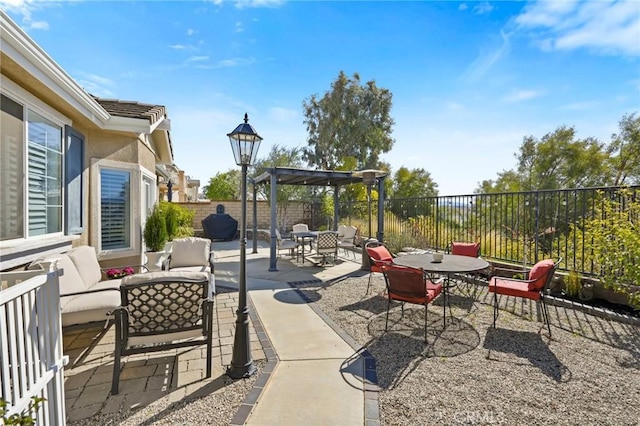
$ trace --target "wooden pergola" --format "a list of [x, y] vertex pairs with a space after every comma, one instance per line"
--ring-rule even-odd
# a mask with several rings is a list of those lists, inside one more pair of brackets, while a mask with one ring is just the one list
[[[339, 188], [344, 185], [356, 183], [365, 183], [365, 177], [363, 172], [357, 171], [316, 170], [280, 167], [267, 168], [264, 173], [251, 180], [253, 187], [253, 252], [257, 254], [257, 205], [255, 201], [257, 197], [257, 186], [261, 184], [270, 184], [270, 197], [272, 201], [270, 207], [270, 264], [269, 271], [277, 271], [277, 241], [276, 237], [277, 211], [276, 193], [278, 185], [330, 186], [334, 188], [334, 229], [339, 221]], [[386, 172], [375, 171], [375, 182], [378, 193], [378, 230], [376, 236], [379, 241], [383, 241], [384, 229], [384, 180], [387, 176]]]

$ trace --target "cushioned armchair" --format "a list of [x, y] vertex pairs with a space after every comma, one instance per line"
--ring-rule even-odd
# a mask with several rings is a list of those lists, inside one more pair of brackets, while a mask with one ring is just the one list
[[113, 374], [111, 394], [118, 394], [122, 357], [135, 354], [160, 351], [188, 346], [206, 344], [206, 377], [210, 377], [212, 372], [212, 340], [213, 290], [210, 285], [209, 276], [206, 272], [170, 272], [162, 271], [128, 276], [123, 279], [120, 288], [120, 305], [115, 310], [115, 321], [116, 329]]
[[[409, 303], [423, 305], [425, 309], [424, 316], [424, 342], [427, 343], [428, 310], [427, 305], [442, 293], [442, 278], [434, 283], [427, 279], [423, 269], [397, 265], [390, 263], [380, 265], [384, 276], [386, 285], [388, 301], [387, 311], [385, 325], [385, 331], [388, 331], [388, 322], [390, 306], [392, 300], [401, 302], [402, 317], [404, 313], [404, 304]], [[443, 319], [446, 317], [443, 312]]]
[[383, 243], [373, 240], [375, 241], [369, 241], [365, 246], [365, 250], [369, 259], [370, 271], [366, 294], [369, 294], [369, 290], [372, 276], [374, 272], [382, 273], [382, 265], [393, 263], [394, 256]]
[[188, 237], [187, 238], [173, 239], [172, 252], [166, 260], [162, 269], [173, 272], [204, 272], [209, 274], [212, 288], [215, 292], [214, 266], [215, 256], [211, 248], [211, 240], [206, 238]]
[[[542, 310], [544, 321], [546, 322], [549, 333], [551, 335], [548, 310], [545, 301], [545, 294], [547, 289], [562, 258], [555, 262], [551, 259], [542, 260], [536, 263], [528, 272], [524, 270], [525, 278], [520, 279], [497, 276], [492, 277], [489, 283], [489, 292], [494, 292], [494, 316], [493, 327], [495, 328], [496, 321], [499, 313], [498, 304], [498, 294], [515, 297], [519, 297], [542, 302]], [[513, 273], [523, 273], [523, 271], [499, 268], [495, 271], [505, 271]]]

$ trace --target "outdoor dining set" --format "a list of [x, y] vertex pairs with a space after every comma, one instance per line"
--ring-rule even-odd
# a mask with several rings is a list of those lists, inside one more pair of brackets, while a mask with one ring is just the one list
[[446, 309], [448, 305], [451, 317], [450, 290], [462, 281], [468, 281], [474, 286], [480, 272], [491, 276], [488, 283], [488, 291], [493, 294], [494, 319], [493, 324], [494, 329], [498, 315], [498, 295], [512, 296], [542, 302], [542, 314], [550, 335], [549, 316], [544, 297], [547, 289], [561, 260], [544, 259], [538, 262], [528, 271], [492, 267], [489, 262], [480, 257], [480, 244], [473, 242], [451, 242], [446, 253], [432, 252], [394, 256], [383, 243], [373, 241], [366, 243], [365, 248], [371, 262], [369, 281], [367, 288], [368, 295], [373, 273], [378, 272], [384, 275], [386, 287], [387, 310], [384, 330], [388, 330], [388, 319], [392, 301], [400, 302], [403, 314], [405, 303], [424, 305], [424, 338], [427, 342], [428, 305], [439, 296], [443, 296], [443, 325], [446, 326]]
[[278, 251], [285, 250], [298, 261], [304, 264], [305, 260], [312, 262], [319, 266], [326, 266], [330, 260], [335, 265], [340, 249], [344, 250], [345, 254], [352, 253], [356, 256], [355, 251], [353, 251], [357, 230], [356, 226], [340, 225], [336, 231], [327, 230], [325, 231], [314, 231], [310, 230], [307, 224], [299, 223], [293, 225], [288, 239], [283, 239], [279, 231], [275, 230], [278, 244]]

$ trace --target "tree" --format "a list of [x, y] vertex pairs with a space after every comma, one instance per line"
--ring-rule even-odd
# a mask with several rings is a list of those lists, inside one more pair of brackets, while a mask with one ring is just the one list
[[517, 160], [517, 169], [502, 172], [496, 181], [483, 181], [480, 189], [486, 192], [535, 190], [585, 187], [607, 185], [612, 181], [611, 170], [609, 163], [609, 157], [602, 143], [591, 137], [581, 140], [575, 140], [575, 131], [573, 127], [560, 126], [553, 132], [547, 134], [539, 140], [533, 136], [525, 136], [516, 156]]
[[611, 161], [615, 174], [613, 185], [636, 184], [640, 183], [640, 115], [633, 114], [624, 115], [619, 124], [620, 133], [612, 135], [612, 140], [607, 150], [611, 157]]
[[430, 197], [434, 197], [438, 195], [438, 184], [433, 181], [429, 172], [422, 168], [410, 170], [405, 167], [401, 167], [395, 172], [394, 176], [390, 198], [407, 198]]
[[240, 199], [240, 179], [241, 181], [240, 171], [236, 169], [231, 169], [226, 172], [221, 173], [217, 173], [214, 177], [210, 178], [208, 185], [203, 186], [203, 192], [208, 200], [236, 200]]
[[[301, 149], [297, 147], [287, 149], [287, 148], [278, 144], [274, 144], [266, 159], [258, 160], [252, 169], [252, 175], [258, 176], [264, 172], [267, 168], [278, 167], [285, 167], [298, 168], [302, 166]], [[291, 185], [278, 185], [276, 195], [276, 204], [278, 209], [279, 229], [283, 230], [287, 229], [287, 210], [291, 200], [302, 200], [308, 192], [309, 188], [305, 186]], [[257, 188], [260, 197], [271, 201], [271, 196], [270, 191], [266, 185], [262, 185]]]
[[378, 168], [380, 154], [390, 151], [394, 143], [391, 133], [394, 122], [390, 115], [392, 103], [392, 94], [389, 90], [377, 87], [374, 80], [369, 81], [364, 85], [360, 85], [360, 76], [356, 73], [349, 79], [342, 70], [337, 79], [332, 83], [330, 91], [326, 92], [322, 98], [318, 98], [315, 94], [303, 102], [303, 106], [308, 134], [307, 147], [303, 149], [303, 157], [312, 165], [322, 169], [333, 170], [339, 165], [343, 158], [350, 156], [356, 158], [356, 166], [361, 169]]

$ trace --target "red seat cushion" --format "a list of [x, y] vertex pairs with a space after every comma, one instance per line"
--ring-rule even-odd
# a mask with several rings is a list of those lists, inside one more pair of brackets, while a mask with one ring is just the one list
[[546, 282], [548, 274], [553, 269], [554, 265], [554, 261], [551, 259], [546, 259], [536, 263], [530, 271], [528, 276], [529, 280], [536, 280], [529, 283], [527, 288], [531, 291], [540, 291], [544, 286]]
[[382, 272], [381, 266], [385, 264], [393, 263], [393, 257], [386, 247], [383, 245], [375, 247], [367, 247], [366, 249], [369, 256], [371, 260], [370, 269], [373, 272]]
[[452, 242], [451, 249], [451, 254], [458, 255], [473, 257], [479, 257], [479, 248], [480, 246], [478, 242], [472, 243], [456, 242]]
[[521, 297], [533, 300], [540, 300], [540, 291], [533, 291], [529, 290], [529, 284], [526, 282], [512, 280], [507, 278], [498, 277], [494, 277], [490, 280], [488, 288], [490, 292], [494, 292], [500, 294], [518, 297]]

